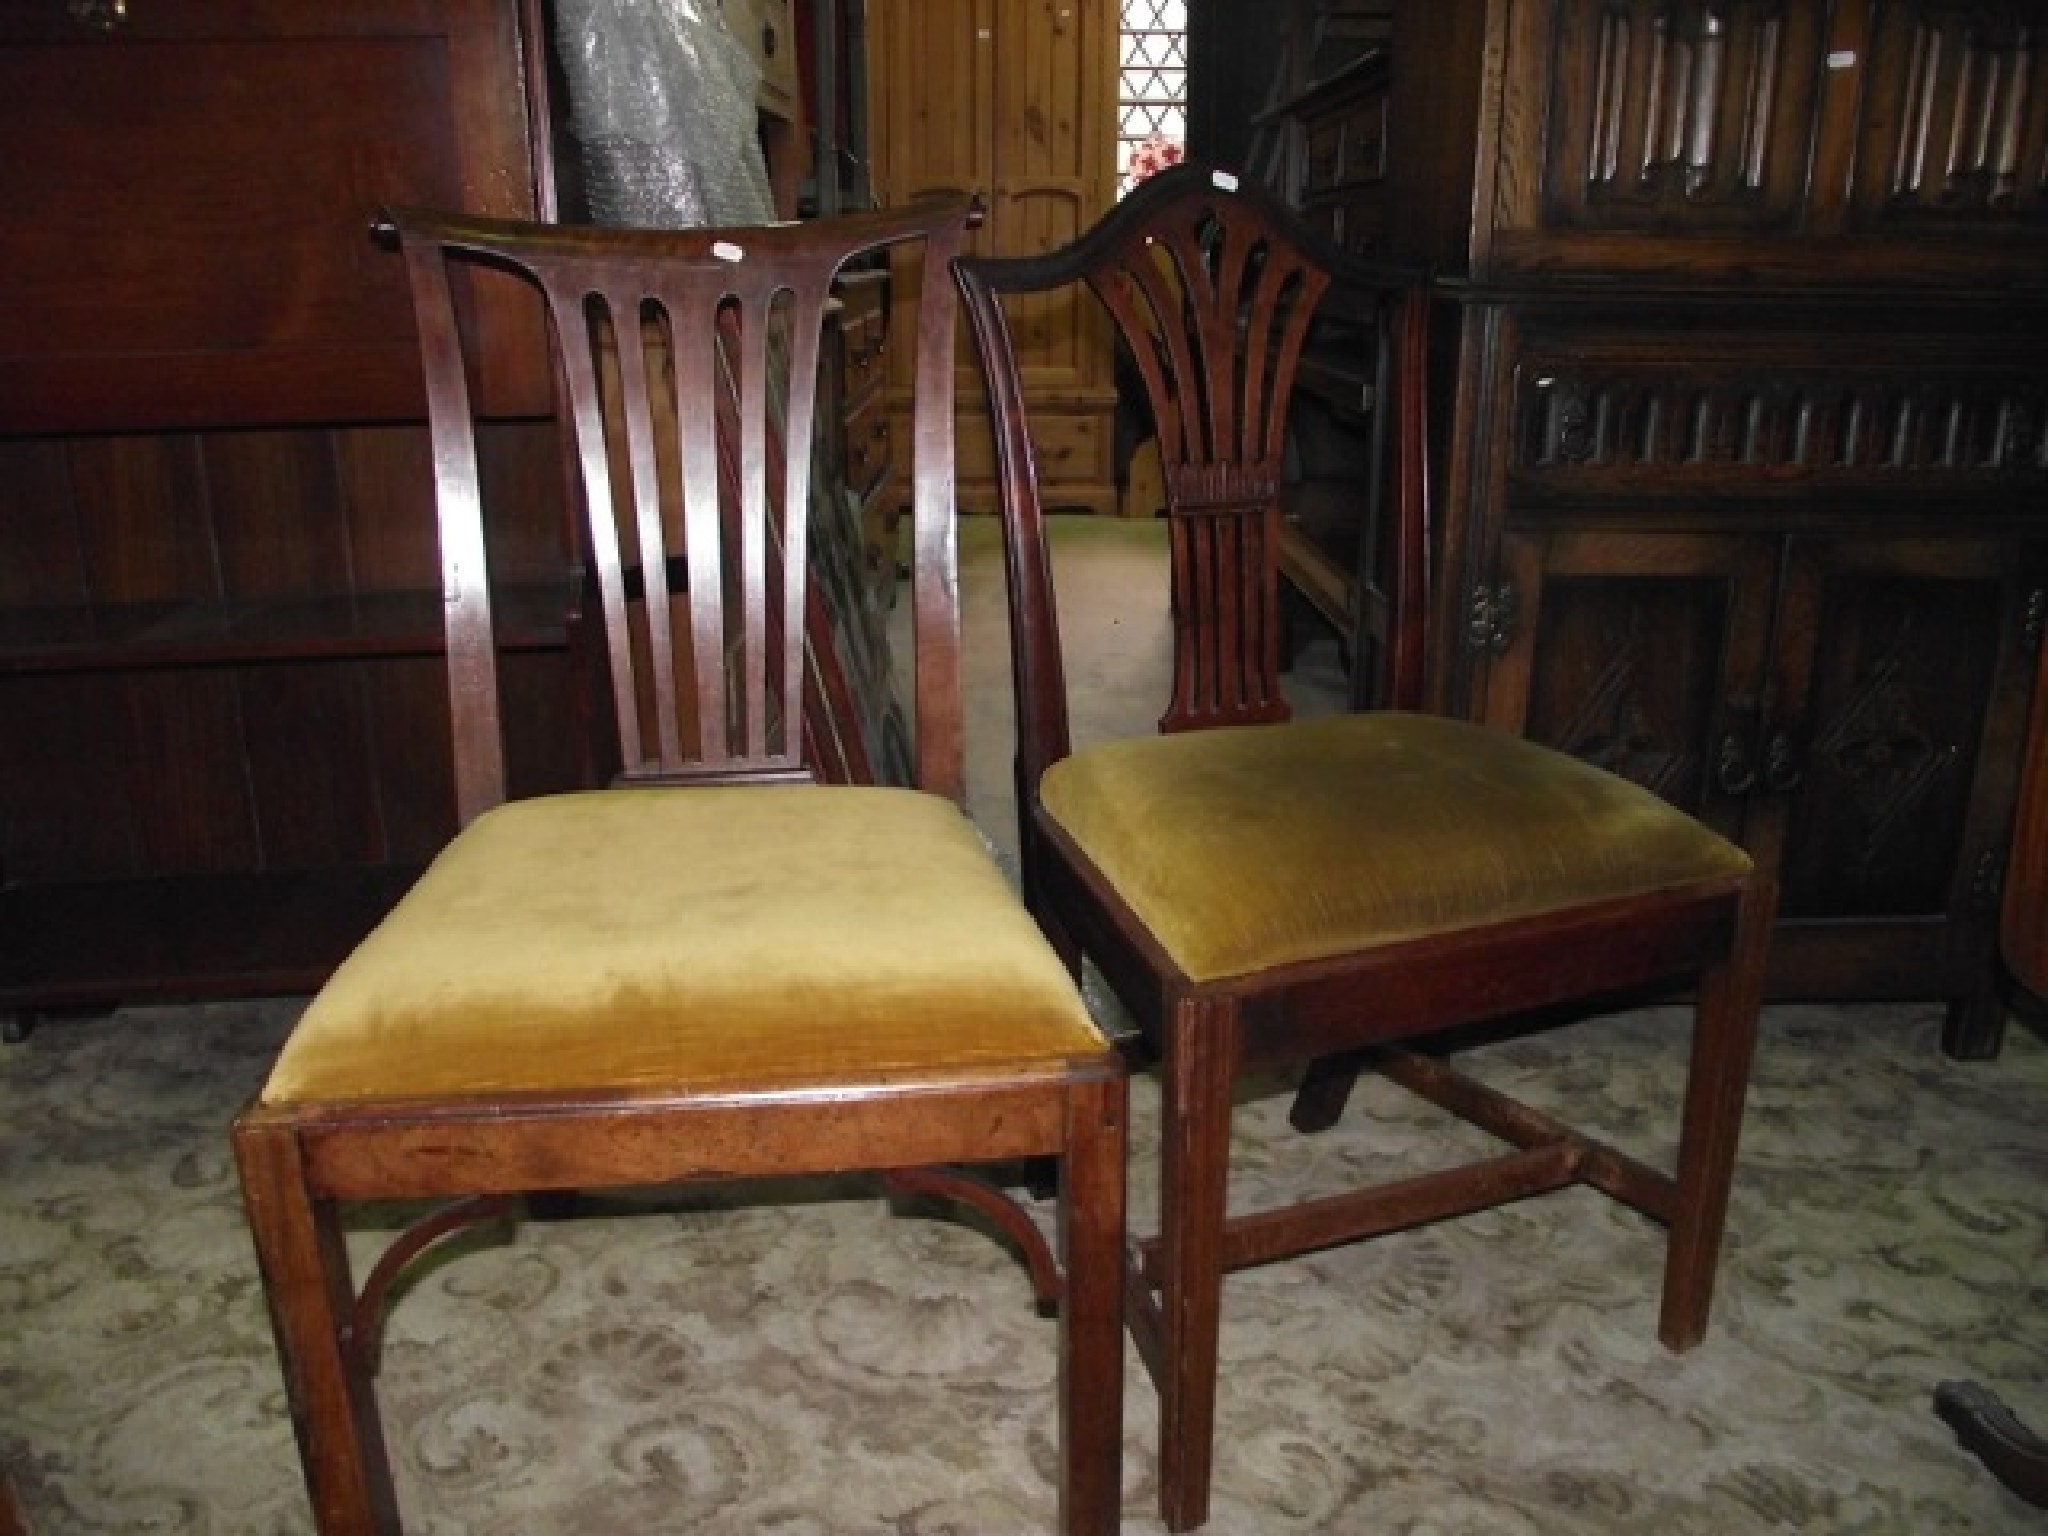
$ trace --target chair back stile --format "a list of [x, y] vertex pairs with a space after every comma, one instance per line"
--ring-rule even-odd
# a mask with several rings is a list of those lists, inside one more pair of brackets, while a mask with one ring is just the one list
[[1002, 507], [1002, 545], [1011, 604], [1009, 628], [1017, 734], [1014, 768], [1020, 807], [1027, 804], [1044, 769], [1069, 755], [1071, 747], [1067, 690], [1043, 505], [1012, 335], [1004, 309], [992, 296], [994, 275], [988, 259], [954, 267], [956, 281], [969, 302], [964, 306], [981, 360], [991, 408], [995, 477]]
[[[474, 418], [471, 410], [462, 339], [441, 247], [415, 241], [402, 248], [414, 298], [414, 310], [429, 404], [429, 429], [437, 511], [457, 822], [462, 827], [505, 798], [505, 752]], [[379, 224], [379, 234], [395, 239], [396, 228], [387, 222]]]
[[[1419, 284], [1402, 293], [1381, 336], [1374, 399], [1389, 406], [1374, 413], [1375, 462], [1385, 466], [1383, 481], [1393, 497], [1391, 549], [1384, 587], [1372, 587], [1363, 600], [1382, 603], [1381, 612], [1362, 616], [1361, 634], [1383, 648], [1382, 707], [1398, 710], [1422, 710], [1427, 692], [1428, 605], [1434, 576], [1430, 560], [1434, 545], [1427, 431], [1429, 291]], [[1391, 434], [1394, 440], [1390, 453], [1382, 434]]]
[[[772, 227], [717, 239], [695, 232], [627, 231], [647, 249], [644, 263], [592, 262], [585, 232], [399, 209], [387, 222], [405, 250], [426, 361], [439, 514], [460, 823], [505, 798], [504, 762], [474, 432], [447, 263], [452, 253], [511, 272], [540, 290], [548, 315], [585, 544], [599, 599], [622, 783], [739, 782], [820, 777], [804, 727], [808, 531], [822, 331], [835, 273], [785, 257], [789, 233]], [[952, 415], [921, 397], [913, 442], [916, 782], [959, 801], [964, 793], [953, 541]], [[845, 254], [916, 239], [935, 263], [958, 254], [965, 224], [953, 203], [845, 219]], [[949, 297], [934, 284], [919, 307], [920, 366], [949, 379], [954, 345]]]

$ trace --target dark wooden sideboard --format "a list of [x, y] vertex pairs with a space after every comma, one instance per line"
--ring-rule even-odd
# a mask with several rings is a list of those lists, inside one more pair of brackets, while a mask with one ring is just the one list
[[[546, 107], [535, 8], [515, 0], [0, 0], [0, 585], [0, 1013], [171, 996], [298, 990], [316, 983], [453, 830], [437, 579], [416, 349], [400, 264], [370, 242], [369, 220], [382, 201], [443, 202], [514, 215], [548, 211]], [[561, 479], [536, 310], [481, 283], [470, 297], [490, 315], [488, 473], [510, 678], [514, 775], [528, 792], [584, 780], [565, 616], [570, 608]]]
[[[0, 1030], [17, 1035], [35, 1011], [150, 1000], [311, 990], [382, 914], [454, 831], [435, 526], [416, 342], [402, 266], [368, 234], [381, 204], [413, 203], [554, 218], [557, 186], [582, 185], [551, 100], [546, 6], [526, 0], [0, 0], [0, 575]], [[483, 274], [458, 295], [482, 313], [482, 465], [515, 796], [605, 781], [618, 765], [595, 758], [589, 715], [608, 695], [577, 635], [577, 566], [539, 306], [525, 288]], [[848, 276], [823, 445], [848, 494], [825, 492], [814, 507], [811, 735], [828, 776], [889, 779], [908, 758], [885, 637], [894, 585], [891, 440], [879, 397], [888, 315], [885, 273]], [[795, 77], [787, 49], [763, 77], [762, 132], [774, 187], [791, 186]], [[763, 46], [792, 25], [787, 0], [747, 0], [738, 34]]]
[[2014, 0], [1398, 0], [1389, 57], [1305, 97], [1299, 200], [1354, 246], [1439, 274], [1436, 696], [1440, 705], [1560, 744], [1645, 782], [1742, 840], [1782, 884], [1771, 984], [1776, 996], [1945, 999], [1951, 1052], [1990, 1055], [2005, 1020], [1996, 939], [2038, 656], [2048, 624], [2048, 55], [2039, 7]]

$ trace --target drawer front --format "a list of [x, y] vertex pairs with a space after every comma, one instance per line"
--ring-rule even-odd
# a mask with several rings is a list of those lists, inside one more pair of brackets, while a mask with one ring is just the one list
[[899, 486], [893, 473], [885, 466], [882, 475], [869, 490], [860, 510], [863, 542], [872, 583], [879, 588], [890, 589], [895, 579], [900, 525], [906, 513], [904, 489]]
[[1307, 127], [1304, 138], [1303, 193], [1309, 195], [1339, 186], [1343, 179], [1343, 150], [1344, 126], [1341, 121], [1327, 120]]
[[1308, 204], [1301, 211], [1303, 220], [1338, 247], [1356, 256], [1371, 257], [1379, 251], [1384, 237], [1385, 209], [1381, 199], [1376, 191], [1362, 195], [1331, 197]]
[[885, 382], [886, 344], [886, 316], [877, 312], [864, 316], [849, 316], [845, 322], [842, 385], [849, 414], [874, 400]]
[[1529, 341], [1513, 367], [1513, 419], [1508, 468], [1511, 484], [1523, 498], [1805, 497], [1819, 491], [2038, 497], [2048, 486], [2048, 339], [2036, 333], [1907, 339], [1873, 347], [1867, 328], [1848, 316], [1837, 331], [1666, 335], [1562, 335]]
[[866, 498], [886, 475], [891, 465], [891, 424], [889, 416], [877, 402], [861, 410], [849, 412], [845, 426], [845, 482], [859, 496]]
[[841, 360], [841, 390], [851, 433], [851, 418], [869, 407], [886, 380], [887, 275], [881, 271], [844, 276], [834, 290], [841, 306], [839, 324], [842, 339]]
[[1306, 125], [1303, 196], [1379, 181], [1385, 174], [1387, 99], [1382, 93], [1346, 105], [1341, 111]]
[[791, 0], [720, 0], [721, 17], [728, 31], [748, 49], [761, 75], [756, 100], [761, 109], [785, 118], [793, 118], [797, 113], [799, 94], [796, 33]]
[[[1110, 438], [1108, 409], [1083, 406], [1037, 406], [1032, 419], [1034, 455], [1040, 481], [1045, 486], [1103, 482], [1110, 474]], [[995, 476], [992, 442], [984, 414], [977, 412], [972, 418], [962, 411], [957, 450], [960, 479], [991, 482]]]

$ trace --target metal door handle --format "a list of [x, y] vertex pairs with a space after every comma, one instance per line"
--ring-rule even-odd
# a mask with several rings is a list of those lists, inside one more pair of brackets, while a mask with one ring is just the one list
[[1737, 733], [1731, 732], [1722, 739], [1716, 755], [1714, 774], [1717, 786], [1723, 793], [1732, 797], [1746, 795], [1756, 786], [1757, 776], [1742, 738]]

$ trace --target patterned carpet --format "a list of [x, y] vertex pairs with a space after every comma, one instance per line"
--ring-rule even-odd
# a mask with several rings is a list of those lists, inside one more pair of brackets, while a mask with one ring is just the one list
[[[1535, 1533], [2026, 1532], [2044, 1521], [1984, 1477], [1927, 1407], [1936, 1380], [1978, 1376], [2039, 1425], [2048, 1418], [2048, 1046], [2022, 1030], [1996, 1064], [1955, 1065], [1939, 1056], [1930, 1009], [1779, 1007], [1766, 1015], [1715, 1329], [1693, 1354], [1669, 1357], [1652, 1337], [1659, 1247], [1641, 1221], [1579, 1192], [1231, 1278], [1215, 1532]], [[428, 1266], [395, 1302], [382, 1383], [409, 1530], [418, 1533], [998, 1533], [1050, 1530], [1052, 1326], [1034, 1315], [1022, 1273], [998, 1246], [960, 1225], [891, 1214], [862, 1186], [753, 1189], [761, 1204], [669, 1198], [478, 1236]], [[234, 1189], [224, 1130], [290, 1022], [291, 1004], [247, 1002], [53, 1023], [0, 1055], [0, 1446], [35, 1532], [283, 1533], [309, 1530], [282, 1392]], [[1680, 1075], [1680, 1016], [1652, 1010], [1487, 1048], [1485, 1071], [1645, 1152], [1657, 1152]], [[1419, 1168], [1446, 1140], [1430, 1114], [1376, 1088], [1327, 1136], [1294, 1138], [1278, 1092], [1251, 1095], [1240, 1113], [1239, 1202], [1378, 1170]], [[1154, 1533], [1154, 1400], [1130, 1356], [1125, 1528]], [[1154, 1161], [1144, 1118], [1134, 1179], [1138, 1220], [1150, 1212]], [[394, 1213], [378, 1212], [358, 1234], [368, 1252]]]

